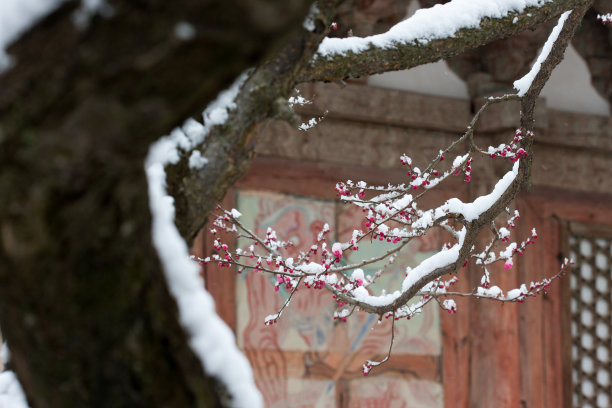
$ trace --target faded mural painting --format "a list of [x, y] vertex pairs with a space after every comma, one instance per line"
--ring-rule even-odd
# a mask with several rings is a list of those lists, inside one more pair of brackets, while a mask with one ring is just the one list
[[[443, 394], [438, 366], [438, 373], [431, 373], [423, 379], [423, 372], [402, 370], [402, 361], [409, 359], [440, 359], [442, 338], [439, 311], [434, 305], [427, 306], [422, 313], [408, 321], [402, 320], [395, 322], [395, 338], [392, 352], [394, 364], [381, 365], [378, 374], [364, 379], [361, 366], [367, 359], [384, 358], [389, 348], [392, 325], [388, 320], [379, 321], [377, 316], [356, 312], [344, 322], [333, 318], [335, 305], [328, 291], [300, 288], [277, 323], [269, 326], [263, 324], [265, 317], [278, 312], [289, 294], [282, 288], [275, 294], [274, 277], [250, 271], [239, 276], [236, 283], [237, 331], [237, 342], [252, 362], [257, 384], [264, 395], [267, 407], [333, 407], [338, 405], [356, 407], [434, 407], [443, 405]], [[297, 256], [300, 250], [309, 249], [326, 222], [330, 228], [329, 242], [347, 240], [354, 228], [366, 220], [360, 210], [333, 201], [248, 190], [237, 192], [237, 207], [242, 214], [241, 221], [257, 234], [265, 234], [268, 227], [272, 227], [283, 239], [291, 241], [295, 246], [286, 249], [288, 256]], [[410, 244], [391, 266], [395, 273], [382, 276], [380, 281], [370, 287], [376, 293], [378, 287], [400, 287], [407, 266], [415, 266], [439, 246], [439, 236], [427, 236]], [[384, 243], [375, 242], [361, 243], [359, 257], [367, 258], [380, 252]], [[374, 274], [383, 264], [378, 262], [363, 270], [367, 274]], [[341, 261], [350, 264], [359, 260], [349, 256]], [[237, 244], [242, 247], [249, 244], [243, 240]]]

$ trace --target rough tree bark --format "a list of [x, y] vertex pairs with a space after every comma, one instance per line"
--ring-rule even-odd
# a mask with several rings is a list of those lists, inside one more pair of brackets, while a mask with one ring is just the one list
[[[321, 1], [315, 33], [300, 28], [310, 2], [303, 0], [239, 0], [222, 2], [197, 0], [112, 2], [116, 14], [108, 20], [95, 19], [88, 31], [76, 32], [70, 18], [76, 2], [69, 2], [39, 24], [9, 50], [18, 60], [18, 68], [0, 76], [0, 325], [12, 351], [12, 364], [33, 407], [87, 406], [219, 406], [219, 385], [205, 375], [178, 323], [176, 306], [168, 293], [150, 238], [150, 220], [143, 162], [149, 144], [191, 115], [195, 115], [244, 69], [264, 60], [249, 78], [227, 126], [214, 128], [201, 149], [209, 160], [209, 165], [193, 173], [187, 165], [188, 152], [178, 165], [168, 169], [169, 191], [176, 197], [178, 229], [190, 241], [229, 186], [247, 170], [258, 129], [268, 118], [286, 115], [283, 102], [299, 81], [328, 80], [409, 67], [461, 52], [550, 19], [582, 1], [557, 0], [540, 9], [530, 9], [529, 25], [512, 24], [511, 19], [493, 20], [480, 29], [467, 30], [456, 40], [434, 44], [419, 58], [416, 46], [392, 58], [393, 63], [357, 71], [346, 69], [347, 61], [339, 59], [326, 68], [308, 63], [324, 35], [338, 1]], [[182, 42], [171, 35], [178, 21], [188, 21], [196, 27], [197, 37]], [[380, 56], [375, 49], [364, 61], [369, 68]]]
[[[167, 291], [159, 263], [151, 244], [147, 189], [143, 165], [149, 144], [190, 115], [195, 115], [244, 69], [254, 64], [300, 24], [309, 7], [308, 1], [268, 3], [284, 17], [271, 13], [255, 20], [251, 11], [260, 7], [259, 1], [223, 1], [180, 0], [171, 2], [150, 0], [134, 2], [111, 2], [116, 12], [110, 20], [95, 19], [88, 31], [76, 32], [70, 18], [76, 2], [69, 3], [37, 25], [10, 50], [19, 65], [0, 79], [0, 177], [0, 325], [12, 351], [12, 368], [16, 371], [32, 407], [154, 407], [184, 407], [219, 406], [218, 384], [206, 377], [178, 322], [176, 306]], [[193, 23], [200, 35], [186, 43], [173, 37], [174, 25], [181, 20]]]

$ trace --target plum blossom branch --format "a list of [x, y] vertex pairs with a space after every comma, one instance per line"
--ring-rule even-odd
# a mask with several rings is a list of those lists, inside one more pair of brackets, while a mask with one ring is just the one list
[[[292, 291], [279, 312], [266, 318], [267, 325], [277, 320], [302, 283], [306, 289], [328, 289], [338, 307], [333, 317], [344, 321], [355, 309], [393, 319], [410, 318], [421, 311], [425, 305], [433, 300], [450, 313], [457, 311], [452, 296], [470, 296], [506, 302], [522, 302], [525, 298], [545, 292], [550, 283], [565, 273], [568, 262], [561, 266], [561, 271], [551, 278], [521, 286], [506, 293], [496, 286], [491, 286], [490, 264], [504, 261], [504, 270], [512, 269], [514, 256], [522, 254], [537, 238], [536, 230], [523, 242], [510, 242], [511, 231], [519, 217], [518, 211], [498, 227], [496, 221], [509, 207], [521, 188], [528, 185], [532, 158], [533, 130], [533, 113], [537, 96], [554, 68], [561, 60], [566, 47], [589, 4], [562, 14], [543, 51], [537, 66], [517, 94], [487, 99], [468, 125], [465, 133], [434, 157], [422, 171], [409, 156], [402, 155], [399, 162], [407, 168], [408, 182], [399, 185], [371, 186], [364, 182], [347, 181], [336, 185], [337, 196], [343, 201], [364, 211], [365, 231], [356, 228], [347, 242], [330, 242], [327, 224], [307, 251], [302, 251], [296, 259], [285, 255], [285, 249], [293, 245], [289, 242], [278, 241], [274, 229], [268, 228], [265, 237], [260, 237], [240, 223], [236, 210], [222, 212], [214, 223], [214, 227], [231, 232], [242, 231], [252, 243], [245, 249], [230, 250], [228, 245], [217, 239], [214, 246], [219, 253], [200, 261], [205, 262], [216, 261], [221, 267], [238, 266], [240, 272], [248, 269], [272, 274], [276, 277], [275, 290], [282, 288]], [[455, 176], [463, 175], [463, 182], [471, 182], [474, 154], [511, 163], [511, 167], [495, 185], [491, 192], [465, 203], [455, 197], [436, 207], [424, 210], [420, 208], [421, 198], [431, 189]], [[415, 267], [407, 269], [400, 289], [375, 295], [372, 285], [379, 276], [388, 271], [384, 267], [373, 276], [365, 274], [361, 268], [385, 259], [392, 261], [414, 238], [423, 237], [435, 227], [450, 233], [452, 241]], [[493, 104], [518, 99], [521, 103], [521, 127], [509, 136], [509, 141], [496, 147], [479, 148], [474, 141], [475, 129], [483, 112]], [[470, 293], [452, 292], [447, 289], [457, 281], [457, 275], [446, 281], [440, 279], [445, 275], [457, 272], [471, 261], [484, 270], [481, 285]], [[360, 245], [365, 239], [387, 243], [394, 246], [378, 255], [347, 265], [340, 264], [350, 251], [359, 255]], [[481, 249], [477, 250], [479, 233], [488, 226], [493, 238]], [[388, 356], [380, 362], [368, 361], [364, 366], [364, 375], [373, 367], [387, 361]], [[454, 153], [467, 142], [467, 152]]]
[[[503, 290], [497, 286], [487, 287], [480, 286], [472, 292], [466, 292], [446, 291], [447, 286], [440, 284], [439, 289], [434, 281], [434, 290], [424, 289], [418, 293], [422, 296], [430, 296], [437, 299], [441, 298], [456, 297], [468, 297], [491, 300], [502, 302], [510, 302], [523, 303], [528, 297], [535, 297], [541, 294], [546, 295], [549, 288], [553, 281], [561, 278], [567, 274], [569, 267], [575, 263], [569, 259], [565, 259], [558, 272], [550, 278], [545, 278], [540, 281], [534, 282], [530, 282], [529, 285], [523, 283], [517, 288], [507, 290], [505, 294]], [[456, 312], [456, 307], [453, 303], [443, 305], [443, 309], [447, 310], [451, 314]]]
[[[249, 249], [249, 257], [258, 259], [254, 269], [276, 274], [283, 282], [290, 277], [307, 278], [304, 282], [316, 288], [325, 287], [333, 293], [339, 305], [350, 304], [368, 312], [381, 315], [397, 311], [418, 293], [421, 288], [445, 274], [456, 271], [467, 264], [472, 256], [484, 269], [483, 284], [488, 285], [489, 273], [485, 266], [503, 259], [507, 270], [512, 267], [512, 256], [523, 251], [530, 240], [520, 244], [512, 243], [497, 255], [492, 253], [493, 246], [499, 241], [505, 242], [509, 235], [507, 227], [496, 229], [494, 221], [510, 204], [522, 186], [527, 183], [531, 156], [530, 152], [533, 136], [531, 131], [518, 129], [508, 145], [487, 148], [486, 153], [494, 159], [509, 159], [514, 165], [498, 182], [490, 193], [465, 204], [454, 197], [440, 206], [424, 211], [418, 208], [418, 201], [429, 188], [448, 178], [449, 174], [465, 174], [464, 181], [469, 183], [473, 149], [483, 153], [473, 142], [474, 129], [482, 112], [491, 104], [518, 98], [515, 94], [498, 98], [489, 98], [471, 121], [465, 133], [433, 159], [423, 172], [413, 165], [412, 159], [404, 155], [400, 161], [411, 170], [407, 173], [411, 180], [407, 185], [389, 186], [385, 188], [368, 186], [363, 182], [354, 183], [350, 181], [338, 184], [336, 189], [340, 197], [366, 211], [367, 232], [354, 230], [350, 242], [332, 244], [321, 242], [314, 245], [294, 263], [294, 258], [284, 258], [266, 247], [269, 241], [254, 238], [255, 234], [244, 227], [226, 211], [224, 220], [234, 221], [247, 235], [261, 244], [259, 249], [269, 253], [256, 254], [253, 245]], [[368, 292], [369, 280], [353, 279], [344, 273], [381, 260], [399, 251], [413, 238], [425, 235], [432, 227], [439, 227], [452, 232], [456, 242], [450, 244], [406, 273], [401, 290], [378, 296]], [[539, 77], [552, 71], [550, 67], [559, 61], [559, 48], [567, 45], [566, 20], [575, 27], [578, 20], [564, 13], [551, 37], [555, 37], [547, 49], [539, 70], [533, 74], [534, 80], [521, 98], [533, 99], [538, 95], [530, 90], [534, 87], [541, 89]], [[346, 266], [337, 265], [347, 249], [358, 251], [360, 241], [367, 237], [387, 242], [398, 246], [379, 256]], [[441, 175], [437, 169], [449, 153], [468, 137], [471, 145], [467, 154], [457, 156], [449, 169]], [[487, 225], [491, 225], [495, 235], [482, 254], [473, 253], [478, 233]], [[244, 251], [238, 251], [233, 255], [229, 254], [226, 246], [216, 243], [215, 248], [221, 247], [226, 253], [225, 259], [216, 258], [222, 264], [235, 264], [247, 269], [247, 265], [238, 261]], [[321, 248], [320, 264], [311, 260]], [[266, 268], [260, 260], [265, 256], [269, 267], [274, 261], [274, 267]], [[420, 188], [421, 192], [414, 197], [410, 194]], [[270, 228], [266, 235], [277, 235]], [[530, 115], [533, 111], [527, 110], [522, 115]], [[513, 225], [514, 217], [506, 225]]]

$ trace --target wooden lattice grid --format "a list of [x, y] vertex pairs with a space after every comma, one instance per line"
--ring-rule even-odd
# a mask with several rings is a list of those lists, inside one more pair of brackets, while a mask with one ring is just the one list
[[570, 277], [571, 297], [572, 367], [573, 405], [581, 408], [610, 407], [612, 403], [612, 342], [611, 338], [612, 326], [612, 238], [581, 235], [570, 235], [571, 256], [575, 261], [575, 267]]

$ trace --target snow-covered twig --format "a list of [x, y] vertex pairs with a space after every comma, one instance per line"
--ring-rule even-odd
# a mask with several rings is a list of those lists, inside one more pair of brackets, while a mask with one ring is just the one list
[[305, 131], [306, 131], [314, 127], [324, 120], [328, 112], [326, 110], [323, 115], [316, 118], [312, 118], [307, 122], [302, 123], [298, 126], [298, 130]]

